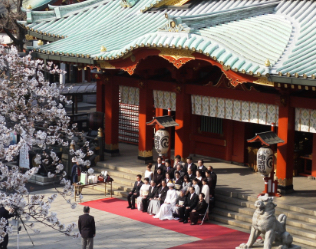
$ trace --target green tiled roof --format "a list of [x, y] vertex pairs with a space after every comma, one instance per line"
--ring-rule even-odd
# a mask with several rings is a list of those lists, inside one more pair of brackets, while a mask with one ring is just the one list
[[[131, 8], [124, 6], [123, 1], [105, 0], [91, 0], [84, 2], [60, 7], [50, 6], [51, 11], [41, 12], [34, 11], [28, 12], [28, 19], [24, 24], [32, 35], [49, 40], [53, 37], [58, 38], [65, 37], [49, 44], [35, 48], [47, 54], [58, 54], [70, 57], [80, 56], [97, 60], [113, 60], [122, 57], [131, 50], [140, 47], [167, 47], [176, 49], [183, 48], [192, 50], [208, 56], [235, 70], [246, 73], [255, 74], [276, 74], [280, 72], [287, 72], [311, 75], [316, 73], [316, 67], [313, 62], [316, 57], [316, 34], [314, 26], [316, 26], [315, 1], [226, 1], [222, 0], [206, 1], [193, 1], [189, 9], [166, 9], [162, 8], [154, 11], [140, 12], [158, 1], [152, 0], [127, 1], [132, 3]], [[264, 66], [267, 59], [272, 63], [270, 67]], [[172, 21], [176, 22], [176, 27], [170, 27]], [[106, 47], [106, 51], [101, 53], [101, 46]]]
[[58, 0], [23, 0], [22, 4], [22, 8], [26, 10], [29, 7], [27, 6], [31, 6], [32, 9], [35, 10], [43, 9], [47, 7], [49, 5], [47, 4], [52, 4], [56, 2]]

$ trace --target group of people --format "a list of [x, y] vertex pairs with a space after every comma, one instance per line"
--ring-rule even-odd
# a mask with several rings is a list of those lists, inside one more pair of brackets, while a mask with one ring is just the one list
[[158, 157], [157, 162], [154, 166], [154, 171], [152, 171], [153, 164], [148, 164], [145, 173], [144, 181], [142, 181], [142, 176], [138, 175], [132, 191], [128, 195], [128, 208], [136, 209], [136, 204], [139, 211], [147, 212], [151, 215], [162, 220], [169, 219], [167, 220], [178, 219], [180, 222], [187, 223], [189, 218], [192, 226], [198, 223], [198, 217], [208, 212], [210, 203], [214, 198], [215, 189], [217, 181], [217, 176], [212, 166], [205, 167], [202, 159], [198, 160], [198, 165], [194, 165], [192, 158], [188, 157], [185, 164], [181, 163], [181, 156], [176, 156], [173, 166], [168, 158], [163, 165], [162, 158]]

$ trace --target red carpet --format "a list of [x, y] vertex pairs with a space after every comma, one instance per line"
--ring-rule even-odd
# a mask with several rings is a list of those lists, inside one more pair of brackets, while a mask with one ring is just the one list
[[[166, 229], [192, 236], [202, 239], [201, 241], [197, 241], [189, 244], [181, 245], [181, 248], [193, 248], [193, 247], [204, 248], [224, 249], [234, 248], [241, 243], [247, 241], [249, 234], [214, 224], [204, 223], [203, 226], [198, 225], [192, 226], [188, 223], [189, 224], [183, 224], [173, 220], [166, 220], [162, 221], [140, 211], [127, 209], [127, 201], [119, 199], [113, 198], [107, 198], [98, 200], [81, 203], [79, 204], [83, 205], [87, 205], [93, 208], [111, 213], [135, 220], [149, 224]], [[179, 246], [173, 248], [180, 248]]]

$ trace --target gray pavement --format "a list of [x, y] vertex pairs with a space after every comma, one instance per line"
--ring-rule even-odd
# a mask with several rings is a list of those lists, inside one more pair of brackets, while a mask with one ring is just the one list
[[[157, 249], [168, 248], [192, 242], [199, 240], [199, 238], [194, 237], [158, 227], [106, 212], [91, 208], [91, 213], [96, 219], [96, 236], [94, 240], [94, 248], [100, 248], [104, 249], [111, 248], [146, 248]], [[22, 229], [19, 238], [21, 249], [41, 248], [50, 249], [59, 249], [63, 248], [70, 249], [74, 249], [81, 248], [81, 240], [68, 237], [54, 230], [39, 223], [35, 223], [36, 227], [34, 227], [42, 232], [38, 234], [30, 233], [35, 245], [33, 247], [25, 231]], [[71, 209], [70, 205], [59, 195], [52, 205], [51, 211], [58, 213], [58, 217], [65, 225], [73, 222], [77, 222], [78, 218], [82, 213], [83, 205], [78, 205], [76, 209]], [[83, 201], [89, 201], [104, 198], [104, 194], [95, 190], [85, 189]], [[17, 248], [17, 239], [16, 230], [10, 235], [8, 248]], [[40, 191], [32, 192], [32, 194], [44, 194], [48, 196], [56, 191], [53, 189], [45, 189]]]

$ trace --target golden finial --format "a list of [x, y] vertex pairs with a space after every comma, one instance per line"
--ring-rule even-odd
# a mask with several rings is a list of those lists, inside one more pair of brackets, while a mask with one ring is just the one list
[[281, 71], [277, 74], [280, 76], [284, 75], [283, 74]]
[[307, 77], [307, 75], [305, 74], [303, 74], [303, 78], [306, 79]]
[[42, 40], [38, 40], [38, 41], [37, 45], [40, 46], [44, 45], [44, 44]]
[[103, 135], [102, 128], [99, 128], [98, 131], [98, 137], [103, 137]]
[[299, 74], [297, 73], [296, 72], [294, 76], [297, 78], [299, 77]]
[[268, 67], [272, 64], [270, 62], [268, 58], [265, 62], [265, 66]]
[[314, 74], [310, 76], [312, 77], [310, 78], [315, 79], [315, 75]]
[[102, 45], [100, 51], [102, 52], [106, 52], [106, 47]]
[[288, 71], [286, 74], [287, 77], [291, 77], [291, 75]]
[[27, 7], [28, 10], [31, 10], [32, 8], [31, 4], [30, 6], [29, 4]]

